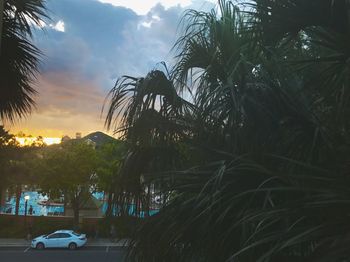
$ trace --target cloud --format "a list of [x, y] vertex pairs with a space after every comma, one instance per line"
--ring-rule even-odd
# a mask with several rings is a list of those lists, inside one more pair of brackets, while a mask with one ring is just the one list
[[115, 6], [123, 6], [131, 9], [140, 15], [145, 15], [149, 12], [151, 8], [158, 4], [162, 4], [164, 7], [169, 8], [175, 6], [181, 6], [182, 8], [190, 5], [193, 2], [190, 0], [180, 0], [182, 1], [176, 0], [149, 0], [145, 1], [135, 0], [99, 0], [100, 2], [107, 3], [111, 4]]
[[50, 26], [54, 29], [60, 32], [64, 32], [65, 30], [65, 25], [63, 21], [61, 20], [60, 20], [54, 25], [51, 24]]
[[37, 84], [37, 88], [40, 94], [36, 100], [38, 109], [29, 120], [15, 126], [14, 130], [26, 129], [35, 130], [42, 130], [46, 127], [61, 134], [62, 130], [67, 130], [67, 134], [71, 135], [78, 131], [86, 132], [103, 129], [103, 122], [99, 118], [104, 99], [108, 92], [112, 88], [117, 77], [124, 75], [142, 76], [155, 67], [158, 62], [165, 61], [171, 64], [173, 55], [170, 51], [179, 34], [178, 29], [179, 21], [185, 10], [183, 6], [208, 9], [213, 6], [204, 1], [187, 1], [181, 6], [172, 1], [147, 1], [148, 12], [141, 16], [139, 11], [130, 9], [131, 3], [140, 2], [130, 0], [118, 3], [125, 3], [125, 7], [102, 3], [96, 0], [47, 0], [51, 19], [45, 23], [44, 30], [36, 30], [35, 43], [44, 54], [43, 61], [41, 65], [41, 75]]
[[155, 6], [158, 4], [160, 4], [166, 8], [166, 9], [177, 6], [183, 8], [192, 8], [201, 9], [202, 11], [203, 2], [205, 6], [209, 2], [212, 7], [213, 3], [217, 3], [217, 0], [209, 0], [205, 1], [201, 0], [98, 0], [103, 3], [108, 3], [115, 6], [121, 6], [126, 7], [131, 9], [139, 15], [147, 15], [150, 10]]

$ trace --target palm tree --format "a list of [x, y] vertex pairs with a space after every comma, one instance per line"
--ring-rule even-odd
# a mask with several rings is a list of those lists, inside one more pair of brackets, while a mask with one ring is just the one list
[[126, 192], [123, 203], [125, 207], [125, 215], [127, 207], [132, 201], [136, 206], [136, 214], [140, 213], [142, 205], [144, 210], [149, 210], [150, 190], [146, 193], [144, 180], [151, 171], [153, 172], [174, 166], [178, 159], [179, 154], [178, 149], [174, 143], [179, 140], [185, 131], [183, 114], [192, 110], [190, 103], [178, 96], [170, 76], [159, 70], [153, 70], [145, 77], [136, 78], [128, 76], [125, 76], [118, 80], [115, 86], [109, 94], [110, 98], [110, 102], [109, 109], [107, 113], [106, 126], [109, 128], [113, 126], [129, 144], [129, 150], [121, 167], [120, 172], [123, 188], [122, 192]]
[[0, 29], [1, 27], [0, 75], [1, 74], [0, 84], [1, 88], [0, 95], [0, 118], [3, 120], [7, 119], [13, 122], [16, 117], [22, 117], [31, 111], [34, 104], [33, 96], [36, 92], [33, 86], [38, 69], [38, 65], [41, 53], [31, 42], [32, 30], [32, 24], [41, 25], [47, 16], [45, 12], [44, 0], [32, 0], [26, 1], [6, 0], [1, 2], [2, 6]]
[[[172, 85], [180, 91], [188, 89], [193, 95], [193, 104], [189, 112], [179, 111], [175, 119], [185, 119], [186, 124], [168, 125], [167, 133], [176, 134], [175, 130], [182, 130], [181, 135], [169, 136], [166, 146], [184, 144], [191, 150], [183, 165], [162, 166], [163, 190], [171, 196], [158, 214], [147, 219], [135, 233], [129, 254], [132, 261], [340, 261], [348, 256], [348, 221], [350, 197], [348, 172], [350, 151], [349, 136], [348, 62], [349, 56], [349, 7], [346, 1], [255, 0], [247, 3], [243, 12], [229, 1], [219, 1], [218, 10], [206, 13], [191, 10], [184, 16], [185, 26], [184, 34], [177, 43], [178, 59], [171, 73]], [[146, 137], [134, 144], [136, 149], [141, 144], [153, 145], [154, 137], [149, 137], [149, 121], [138, 122], [134, 121], [125, 130], [126, 137], [133, 136], [135, 127], [140, 131], [136, 137]], [[122, 109], [124, 119], [133, 119], [137, 111], [141, 117], [144, 107], [138, 107], [134, 110], [123, 110], [124, 101], [112, 98], [110, 113]], [[125, 90], [125, 97], [142, 105], [147, 99], [143, 96], [137, 99]], [[155, 158], [149, 154], [144, 164], [151, 163]], [[163, 124], [173, 118], [164, 114]], [[161, 121], [151, 121], [152, 128]], [[130, 166], [137, 163], [135, 159], [128, 162]], [[182, 156], [188, 155], [186, 151], [181, 151]]]
[[[0, 0], [0, 36], [2, 36], [3, 18], [4, 2], [3, 0]], [[0, 40], [0, 55], [1, 53], [1, 38]]]

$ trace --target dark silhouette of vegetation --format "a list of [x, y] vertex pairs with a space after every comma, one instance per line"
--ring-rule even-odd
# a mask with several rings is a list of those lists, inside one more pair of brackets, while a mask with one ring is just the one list
[[129, 261], [345, 261], [349, 256], [348, 246], [350, 187], [348, 174], [349, 160], [349, 76], [349, 1], [256, 0], [235, 6], [231, 1], [220, 0], [217, 10], [208, 13], [189, 10], [183, 18], [184, 32], [175, 45], [177, 61], [170, 72], [154, 70], [144, 78], [122, 77], [112, 90], [106, 124], [122, 134], [131, 147], [121, 171], [133, 178], [135, 190], [130, 190], [135, 200], [145, 194], [147, 186], [156, 186], [165, 203], [159, 213], [146, 219], [135, 233], [129, 254]]
[[98, 158], [97, 179], [97, 191], [104, 192], [105, 196], [107, 200], [107, 207], [105, 216], [108, 218], [121, 214], [123, 210], [127, 210], [127, 207], [123, 206], [128, 204], [124, 198], [124, 191], [122, 187], [122, 178], [119, 171], [126, 152], [126, 145], [119, 141], [115, 141], [104, 144], [97, 153]]
[[[152, 200], [151, 197], [152, 192], [156, 192], [166, 182], [161, 178], [155, 183], [150, 184], [146, 182], [152, 177], [151, 173], [167, 170], [182, 164], [181, 154], [179, 153], [180, 147], [177, 142], [181, 140], [181, 134], [187, 129], [186, 125], [186, 121], [182, 116], [192, 110], [192, 105], [177, 95], [173, 84], [165, 73], [159, 70], [154, 70], [148, 74], [145, 78], [135, 78], [126, 76], [117, 81], [115, 88], [110, 93], [112, 98], [106, 121], [106, 125], [110, 128], [113, 124], [117, 124], [117, 132], [121, 133], [123, 138], [127, 141], [129, 149], [120, 170], [120, 175], [123, 179], [122, 186], [124, 193], [128, 195], [125, 199], [127, 203], [136, 205], [135, 215], [139, 215], [143, 211], [148, 215]], [[159, 192], [160, 197], [166, 199], [168, 192]], [[183, 125], [179, 125], [180, 121]]]
[[[4, 191], [5, 193], [7, 190], [9, 195], [14, 195], [16, 200], [15, 214], [18, 215], [19, 209], [20, 199], [23, 185], [34, 185], [38, 179], [34, 176], [32, 171], [34, 167], [34, 159], [37, 158], [37, 153], [39, 146], [42, 146], [42, 144], [34, 143], [31, 145], [20, 147], [14, 136], [4, 129], [3, 126], [0, 126], [0, 193], [2, 196]], [[0, 199], [0, 204], [1, 202], [4, 199]]]
[[0, 3], [2, 8], [0, 8], [1, 12], [0, 17], [1, 21], [0, 25], [1, 29], [0, 42], [1, 40], [0, 59], [0, 119], [13, 121], [17, 118], [22, 117], [31, 111], [34, 104], [33, 96], [36, 92], [33, 86], [38, 70], [38, 66], [41, 54], [39, 50], [31, 43], [32, 31], [32, 23], [40, 27], [46, 17], [45, 0], [29, 0], [25, 1], [13, 0], [5, 0]]
[[17, 144], [15, 140], [13, 135], [11, 134], [6, 130], [5, 130], [3, 126], [0, 126], [0, 202], [1, 204], [3, 200], [2, 197], [2, 192], [5, 190], [9, 183], [8, 179], [9, 181], [8, 175], [6, 171], [6, 168], [9, 164], [10, 159], [11, 161], [11, 156], [14, 149]]

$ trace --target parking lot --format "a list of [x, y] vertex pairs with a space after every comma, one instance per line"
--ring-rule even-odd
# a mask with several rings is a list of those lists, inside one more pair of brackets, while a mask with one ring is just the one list
[[112, 247], [108, 246], [104, 247], [86, 247], [73, 251], [62, 249], [47, 249], [39, 251], [38, 251], [25, 246], [21, 247], [0, 247], [0, 262], [16, 262], [20, 261], [31, 262], [47, 261], [54, 262], [90, 262], [94, 261], [103, 262], [120, 262], [124, 261], [124, 257], [126, 252], [126, 249], [122, 247]]

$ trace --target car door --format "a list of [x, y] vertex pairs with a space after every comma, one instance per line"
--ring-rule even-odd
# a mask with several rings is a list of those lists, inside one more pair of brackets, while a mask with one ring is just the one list
[[55, 233], [48, 235], [46, 238], [46, 240], [44, 244], [45, 244], [45, 247], [51, 248], [58, 247], [59, 237], [60, 237], [60, 233]]
[[67, 248], [69, 244], [71, 239], [71, 235], [67, 233], [60, 233], [60, 237], [58, 242], [59, 246], [59, 247], [66, 248]]

